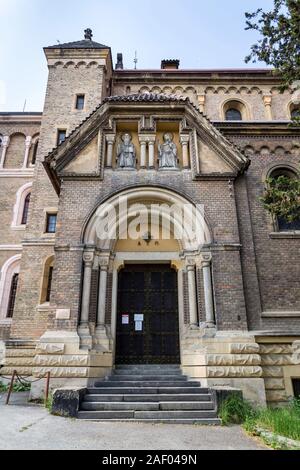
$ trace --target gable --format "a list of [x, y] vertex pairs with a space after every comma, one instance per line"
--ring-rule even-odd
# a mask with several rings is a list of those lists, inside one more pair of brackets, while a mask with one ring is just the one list
[[70, 163], [68, 163], [64, 169], [64, 173], [66, 174], [70, 173], [75, 175], [88, 174], [93, 174], [97, 173], [98, 167], [98, 138], [94, 137], [73, 159]]
[[200, 139], [198, 137], [198, 150], [200, 166], [200, 170], [201, 174], [221, 173], [231, 173], [232, 169], [227, 162], [226, 162], [210, 147], [206, 144]]

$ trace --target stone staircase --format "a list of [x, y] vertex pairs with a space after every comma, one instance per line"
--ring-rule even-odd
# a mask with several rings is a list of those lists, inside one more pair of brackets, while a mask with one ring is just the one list
[[81, 404], [78, 414], [78, 419], [94, 420], [129, 421], [164, 423], [219, 425], [221, 421], [217, 416], [216, 404], [213, 394], [209, 389], [201, 387], [199, 382], [191, 381], [183, 375], [179, 366], [175, 365], [119, 365], [114, 371], [113, 375], [101, 381], [95, 383], [94, 388], [89, 388]]

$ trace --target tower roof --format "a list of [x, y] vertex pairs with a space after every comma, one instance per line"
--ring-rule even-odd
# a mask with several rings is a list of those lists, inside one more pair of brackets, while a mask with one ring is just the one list
[[55, 44], [57, 45], [47, 47], [47, 49], [60, 49], [58, 48], [65, 49], [110, 49], [110, 47], [91, 40], [84, 39], [84, 40], [60, 44]]
[[51, 46], [50, 46], [45, 49], [109, 49], [111, 48], [107, 46], [94, 41], [93, 42], [92, 37], [93, 37], [92, 30], [89, 28], [84, 31], [84, 39], [79, 41], [75, 41], [66, 43], [58, 44]]

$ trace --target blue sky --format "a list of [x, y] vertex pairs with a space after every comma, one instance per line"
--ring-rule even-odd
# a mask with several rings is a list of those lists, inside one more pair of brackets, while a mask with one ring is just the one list
[[[123, 52], [125, 68], [133, 68], [133, 60], [136, 49], [138, 56], [138, 68], [159, 68], [161, 59], [166, 58], [180, 58], [182, 68], [220, 68], [245, 67], [244, 58], [249, 51], [250, 46], [257, 38], [256, 33], [243, 30], [245, 26], [244, 12], [261, 7], [265, 10], [272, 8], [273, 0], [176, 0], [170, 1], [162, 0], [97, 0], [0, 0], [0, 111], [22, 111], [25, 99], [27, 100], [26, 111], [42, 111], [47, 75], [47, 68], [42, 48], [57, 43], [83, 39], [83, 30], [88, 27], [92, 27], [95, 41], [111, 46], [115, 63], [117, 52]], [[264, 64], [257, 64], [253, 66], [264, 66]]]

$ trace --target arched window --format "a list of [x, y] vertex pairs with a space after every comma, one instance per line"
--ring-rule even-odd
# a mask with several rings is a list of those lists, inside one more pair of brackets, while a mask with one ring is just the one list
[[[276, 217], [277, 230], [281, 232], [284, 231], [296, 231], [300, 230], [300, 218], [292, 221], [288, 221], [285, 217]], [[281, 177], [285, 177], [282, 183], [282, 190], [284, 190], [284, 184], [287, 179], [292, 179], [299, 178], [296, 172], [289, 168], [284, 167], [280, 168], [275, 168], [269, 176], [275, 180]]]
[[18, 283], [19, 275], [18, 273], [15, 273], [12, 278], [11, 283], [9, 298], [8, 308], [7, 309], [7, 313], [6, 317], [8, 318], [12, 318], [13, 316], [15, 305], [16, 295]]
[[29, 210], [30, 201], [31, 193], [28, 193], [24, 201], [23, 211], [21, 223], [22, 225], [26, 225], [28, 220], [28, 216]]
[[240, 101], [236, 100], [228, 100], [223, 106], [223, 118], [227, 121], [238, 121], [245, 120], [249, 119], [249, 114], [245, 104]]
[[16, 297], [17, 288], [19, 275], [21, 255], [16, 255], [6, 261], [2, 267], [1, 271], [0, 280], [0, 324], [4, 322], [10, 322], [14, 312]]
[[52, 283], [53, 278], [54, 260], [54, 256], [49, 256], [51, 257], [47, 258], [44, 264], [41, 291], [40, 300], [40, 304], [42, 304], [50, 302], [51, 297]]
[[11, 227], [15, 230], [24, 230], [27, 223], [30, 200], [31, 193], [32, 183], [27, 183], [21, 187], [18, 191], [16, 195], [16, 202], [14, 206], [13, 213], [13, 218]]
[[240, 111], [237, 109], [231, 108], [227, 110], [225, 114], [225, 117], [227, 121], [237, 121], [242, 120], [242, 116]]

